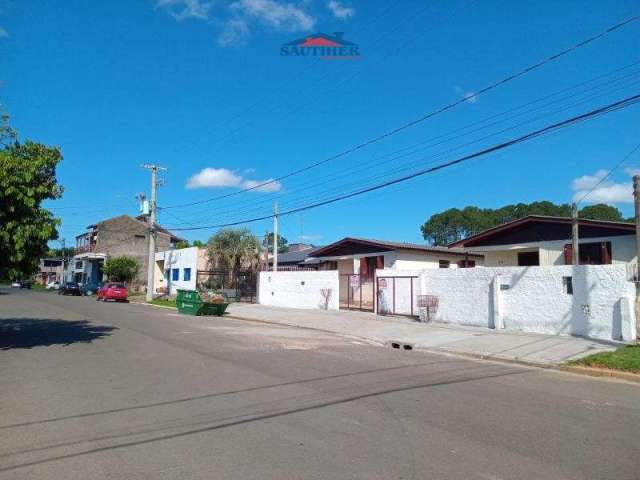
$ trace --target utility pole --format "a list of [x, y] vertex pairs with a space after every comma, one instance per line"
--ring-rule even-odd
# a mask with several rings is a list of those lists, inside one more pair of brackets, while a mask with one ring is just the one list
[[274, 211], [273, 222], [274, 220], [273, 229], [273, 271], [276, 272], [278, 271], [278, 208], [277, 203], [274, 203]]
[[578, 213], [577, 204], [573, 202], [571, 207], [572, 223], [572, 265], [579, 265], [579, 232]]
[[265, 231], [265, 235], [263, 240], [264, 254], [264, 270], [267, 271], [269, 270], [268, 247], [268, 231]]
[[166, 170], [166, 168], [153, 164], [143, 164], [143, 168], [151, 170], [151, 196], [149, 208], [148, 229], [149, 227], [148, 255], [147, 278], [147, 282], [146, 301], [149, 302], [153, 300], [154, 294], [155, 250], [156, 231], [155, 227], [156, 221], [157, 195], [157, 185], [158, 187], [157, 174], [158, 170]]
[[634, 203], [635, 211], [636, 237], [636, 276], [635, 280], [640, 282], [640, 175], [634, 175], [633, 180]]

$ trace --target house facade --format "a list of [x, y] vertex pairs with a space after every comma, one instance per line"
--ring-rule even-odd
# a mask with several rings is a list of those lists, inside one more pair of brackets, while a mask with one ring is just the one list
[[64, 274], [64, 258], [42, 258], [39, 263], [38, 273], [36, 275], [36, 281], [42, 285], [46, 285], [51, 282], [62, 282]]
[[[573, 262], [572, 239], [572, 219], [563, 217], [529, 216], [484, 231], [460, 241], [449, 244], [454, 248], [464, 248], [483, 253], [485, 257], [485, 266], [538, 266], [569, 265]], [[635, 225], [628, 223], [582, 219], [578, 220], [579, 253], [579, 264], [612, 264], [636, 262], [636, 254]]]
[[340, 307], [373, 311], [375, 307], [377, 270], [396, 272], [400, 275], [404, 271], [415, 271], [434, 268], [463, 268], [479, 266], [484, 263], [482, 255], [472, 254], [461, 249], [454, 249], [417, 244], [347, 237], [329, 245], [316, 249], [308, 256], [338, 270]]
[[154, 275], [155, 283], [155, 292], [165, 294], [176, 295], [178, 289], [182, 289], [195, 290], [197, 286], [197, 277], [198, 271], [206, 271], [208, 266], [208, 258], [206, 249], [197, 247], [191, 247], [187, 248], [162, 251], [155, 254], [155, 271]]
[[[84, 284], [95, 284], [104, 280], [102, 270], [105, 260], [109, 257], [126, 255], [136, 259], [140, 267], [137, 278], [132, 282], [139, 286], [146, 285], [146, 276], [148, 261], [148, 238], [149, 232], [148, 217], [144, 216], [132, 217], [128, 215], [122, 215], [88, 226], [86, 232], [76, 237], [75, 256], [71, 259], [67, 272], [67, 281], [74, 281]], [[182, 239], [156, 224], [156, 249], [161, 250], [168, 250]]]

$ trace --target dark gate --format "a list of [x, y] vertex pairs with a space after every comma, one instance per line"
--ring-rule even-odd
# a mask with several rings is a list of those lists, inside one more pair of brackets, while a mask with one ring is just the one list
[[209, 271], [197, 271], [196, 288], [200, 291], [213, 291], [222, 293], [231, 300], [242, 302], [255, 303], [257, 296], [257, 272], [250, 270], [235, 272], [231, 270], [213, 270]]
[[378, 315], [393, 315], [418, 316], [419, 312], [417, 298], [419, 291], [418, 276], [378, 276], [376, 279], [376, 289], [377, 311]]
[[375, 286], [373, 278], [369, 276], [357, 274], [340, 274], [339, 281], [339, 293], [340, 309], [368, 311], [373, 312], [375, 305]]

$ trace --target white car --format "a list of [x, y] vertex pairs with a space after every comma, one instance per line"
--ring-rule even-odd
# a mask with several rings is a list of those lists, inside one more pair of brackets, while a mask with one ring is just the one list
[[14, 288], [20, 288], [22, 287], [22, 283], [19, 281], [14, 281], [11, 283], [11, 287]]
[[48, 289], [58, 290], [60, 287], [60, 282], [56, 281], [54, 281], [48, 283], [45, 288]]

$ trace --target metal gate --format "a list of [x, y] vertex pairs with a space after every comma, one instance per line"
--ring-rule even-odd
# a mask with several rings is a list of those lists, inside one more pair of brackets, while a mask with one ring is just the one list
[[250, 270], [235, 272], [231, 270], [214, 270], [210, 271], [197, 271], [196, 288], [200, 291], [204, 290], [220, 292], [224, 294], [230, 299], [241, 302], [255, 303], [257, 296], [257, 272]]
[[376, 279], [376, 289], [377, 313], [381, 315], [392, 315], [419, 316], [419, 311], [417, 297], [419, 292], [417, 276], [378, 276]]
[[340, 309], [368, 311], [373, 312], [375, 305], [375, 286], [373, 278], [357, 274], [340, 274], [339, 279], [339, 295]]

